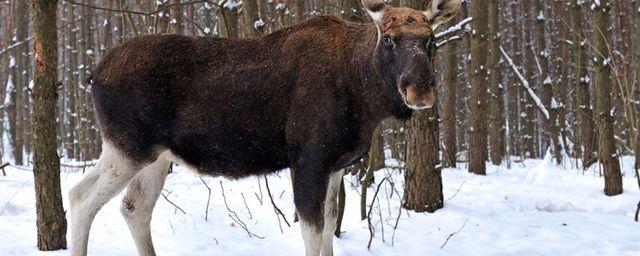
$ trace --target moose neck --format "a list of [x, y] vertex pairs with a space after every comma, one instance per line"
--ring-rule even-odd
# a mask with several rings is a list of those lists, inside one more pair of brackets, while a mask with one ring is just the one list
[[386, 77], [382, 72], [381, 62], [379, 58], [382, 48], [378, 44], [379, 37], [378, 32], [374, 24], [369, 23], [362, 30], [358, 31], [353, 44], [354, 48], [354, 55], [352, 59], [352, 66], [357, 77], [360, 81], [359, 85], [353, 87], [355, 91], [353, 95], [358, 95], [364, 97], [364, 103], [363, 110], [366, 111], [376, 124], [387, 117], [393, 116], [399, 119], [406, 119], [410, 117], [412, 112], [404, 103], [396, 87], [393, 83], [393, 78]]

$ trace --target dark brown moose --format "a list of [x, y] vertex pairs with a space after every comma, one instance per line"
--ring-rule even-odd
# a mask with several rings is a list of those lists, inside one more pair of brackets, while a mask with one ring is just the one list
[[379, 122], [390, 116], [405, 119], [411, 116], [412, 111], [431, 107], [435, 101], [433, 60], [435, 52], [434, 28], [454, 17], [460, 6], [460, 0], [432, 0], [425, 11], [385, 5], [382, 0], [363, 0], [363, 5], [373, 20], [373, 24], [352, 23], [333, 16], [320, 16], [256, 39], [235, 39], [162, 35], [143, 36], [121, 45], [107, 53], [93, 73], [92, 92], [96, 115], [103, 139], [102, 151], [98, 164], [70, 191], [71, 215], [72, 255], [86, 255], [91, 223], [102, 206], [127, 186], [127, 192], [122, 202], [121, 211], [128, 225], [140, 255], [155, 255], [150, 232], [151, 213], [161, 191], [171, 162], [177, 161], [203, 174], [236, 178], [270, 173], [290, 167], [295, 171], [294, 196], [307, 255], [333, 255], [332, 237], [336, 226], [336, 196], [342, 175], [338, 171], [361, 159], [367, 152], [373, 130]]

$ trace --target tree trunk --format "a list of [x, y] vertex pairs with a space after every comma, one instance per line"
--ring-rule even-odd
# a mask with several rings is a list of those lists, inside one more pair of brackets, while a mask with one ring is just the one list
[[[23, 160], [24, 152], [26, 148], [25, 144], [27, 140], [28, 132], [26, 120], [28, 113], [28, 103], [27, 90], [29, 81], [28, 70], [28, 43], [24, 43], [16, 47], [14, 52], [15, 62], [16, 63], [14, 77], [15, 85], [15, 129], [14, 154], [15, 165], [22, 165], [26, 162]], [[28, 16], [28, 7], [26, 1], [15, 1], [15, 42], [21, 42], [26, 39], [29, 25]]]
[[257, 0], [244, 0], [242, 8], [243, 16], [243, 25], [244, 29], [245, 37], [249, 37], [249, 38], [258, 36], [259, 32], [256, 28], [255, 23], [258, 19], [258, 13]]
[[[634, 27], [634, 32], [635, 36], [634, 40], [634, 60], [636, 73], [635, 74], [633, 82], [636, 86], [635, 85], [636, 101], [638, 98], [636, 97], [640, 96], [640, 89], [638, 85], [640, 84], [640, 0], [635, 0], [633, 5]], [[638, 118], [636, 127], [638, 127], [636, 134], [635, 162], [635, 166], [636, 170], [640, 169], [640, 118]]]
[[226, 0], [224, 5], [220, 8], [221, 16], [220, 29], [221, 35], [230, 38], [238, 38], [239, 33], [238, 32], [238, 10], [236, 5], [235, 7], [233, 0]]
[[590, 89], [591, 78], [589, 77], [588, 66], [587, 43], [584, 41], [587, 36], [584, 30], [584, 23], [582, 11], [582, 0], [573, 0], [571, 3], [571, 25], [574, 30], [572, 34], [573, 45], [574, 71], [576, 93], [577, 117], [579, 121], [580, 138], [583, 168], [585, 169], [589, 167], [589, 163], [593, 163], [596, 156], [597, 142], [597, 138], [593, 116]]
[[499, 17], [500, 17], [498, 0], [491, 0], [489, 4], [489, 19], [488, 26], [489, 46], [488, 67], [490, 71], [489, 78], [489, 103], [491, 123], [489, 127], [490, 153], [491, 162], [495, 165], [501, 165], [504, 154], [504, 137], [505, 127], [503, 92], [500, 62], [499, 42]]
[[476, 1], [471, 1], [471, 7], [472, 17], [475, 17], [472, 26], [475, 33], [471, 36], [470, 47], [471, 58], [469, 70], [471, 79], [471, 85], [472, 89], [469, 104], [470, 113], [469, 114], [470, 131], [469, 140], [469, 172], [482, 175], [486, 175], [487, 145], [487, 53], [485, 47], [488, 42], [488, 22], [486, 12], [486, 4]]
[[441, 50], [444, 58], [444, 91], [443, 114], [443, 166], [446, 167], [456, 167], [457, 156], [456, 133], [456, 110], [456, 100], [457, 86], [459, 86], [457, 82], [458, 68], [458, 57], [457, 52], [459, 48], [456, 41], [451, 41]]
[[559, 141], [559, 132], [557, 122], [558, 104], [553, 94], [554, 80], [549, 69], [549, 60], [550, 52], [547, 46], [545, 36], [545, 19], [546, 21], [545, 10], [543, 0], [535, 0], [535, 14], [537, 15], [535, 24], [536, 38], [536, 50], [538, 54], [539, 63], [541, 71], [541, 75], [538, 80], [542, 80], [542, 83], [540, 87], [542, 102], [549, 112], [549, 118], [543, 118], [544, 135], [543, 140], [548, 141], [557, 164], [562, 164], [562, 148]]
[[[522, 154], [523, 157], [529, 157], [534, 158], [538, 156], [534, 141], [535, 123], [534, 123], [536, 111], [533, 103], [528, 96], [526, 90], [521, 89], [521, 113], [519, 116], [522, 122], [522, 131], [521, 135], [523, 147]], [[531, 31], [532, 25], [531, 18], [527, 18], [524, 23], [524, 27], [522, 29], [524, 33], [523, 45], [524, 59], [526, 63], [525, 71], [527, 80], [533, 81], [536, 68], [535, 57], [532, 50], [532, 40]], [[522, 0], [522, 15], [532, 15], [530, 10], [531, 4], [530, 0]]]
[[600, 0], [600, 4], [593, 4], [592, 22], [593, 32], [591, 37], [594, 50], [594, 54], [593, 58], [595, 73], [596, 107], [595, 117], [598, 128], [599, 145], [598, 156], [600, 161], [603, 166], [603, 170], [605, 181], [604, 194], [610, 196], [617, 195], [622, 193], [622, 181], [619, 161], [614, 139], [613, 118], [611, 112], [611, 92], [612, 88], [611, 79], [611, 68], [608, 63], [613, 59], [607, 46], [611, 45], [611, 33], [609, 29], [611, 25], [609, 13], [611, 8], [609, 0]]
[[[182, 35], [184, 34], [183, 10], [183, 5], [176, 5], [172, 7], [171, 8], [171, 12], [170, 10], [172, 20], [171, 21], [173, 31], [175, 34]], [[178, 0], [172, 0], [171, 4], [178, 4], [182, 1]]]
[[405, 175], [405, 183], [403, 201], [403, 207], [418, 212], [434, 212], [443, 207], [444, 202], [443, 197], [441, 171], [439, 157], [439, 144], [440, 146], [438, 127], [438, 111], [435, 104], [433, 108], [415, 112], [408, 125], [408, 138]]
[[35, 82], [33, 90], [34, 100], [34, 140], [34, 178], [36, 198], [38, 249], [43, 250], [56, 250], [66, 248], [66, 225], [65, 212], [63, 208], [60, 184], [60, 176], [59, 159], [57, 153], [55, 121], [55, 107], [57, 95], [56, 86], [57, 52], [57, 39], [56, 14], [57, 0], [30, 0], [33, 16], [35, 60], [36, 65], [35, 72]]

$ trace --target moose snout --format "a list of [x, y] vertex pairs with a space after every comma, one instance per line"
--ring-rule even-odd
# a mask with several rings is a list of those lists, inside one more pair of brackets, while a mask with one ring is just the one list
[[405, 102], [407, 106], [415, 110], [420, 110], [433, 107], [435, 103], [436, 98], [435, 93], [435, 89], [432, 85], [426, 89], [420, 89], [416, 86], [412, 85], [409, 85], [406, 90]]

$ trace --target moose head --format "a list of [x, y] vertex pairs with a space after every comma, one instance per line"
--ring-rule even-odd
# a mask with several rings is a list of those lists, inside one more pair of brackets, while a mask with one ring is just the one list
[[416, 10], [404, 7], [394, 7], [387, 5], [381, 0], [362, 0], [364, 6], [376, 25], [378, 33], [378, 40], [375, 53], [375, 57], [383, 76], [390, 84], [395, 85], [405, 104], [411, 109], [418, 110], [432, 107], [436, 101], [435, 86], [434, 62], [436, 46], [436, 40], [434, 32], [437, 27], [453, 18], [461, 7], [461, 0], [432, 0], [427, 6], [426, 10]]

